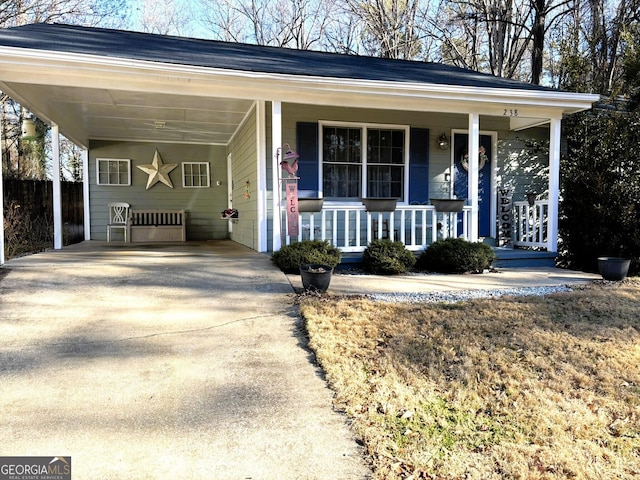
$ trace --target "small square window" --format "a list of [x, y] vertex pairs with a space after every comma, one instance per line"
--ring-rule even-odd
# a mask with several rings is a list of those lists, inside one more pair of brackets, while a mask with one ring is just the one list
[[206, 188], [210, 187], [209, 162], [183, 162], [182, 166], [183, 188]]
[[96, 158], [97, 185], [125, 186], [131, 186], [130, 167], [130, 159], [120, 159]]

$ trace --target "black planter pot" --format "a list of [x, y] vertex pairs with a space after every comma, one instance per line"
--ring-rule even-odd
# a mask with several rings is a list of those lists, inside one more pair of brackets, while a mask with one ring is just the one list
[[630, 264], [630, 259], [615, 257], [599, 257], [598, 262], [599, 272], [605, 280], [616, 281], [623, 280], [627, 275]]
[[304, 290], [325, 292], [328, 289], [333, 271], [332, 267], [325, 265], [307, 264], [300, 266], [300, 272]]

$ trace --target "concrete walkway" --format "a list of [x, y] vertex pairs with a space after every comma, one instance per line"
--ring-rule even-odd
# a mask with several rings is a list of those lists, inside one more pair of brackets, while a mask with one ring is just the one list
[[0, 455], [25, 456], [72, 456], [73, 479], [279, 479], [365, 479], [370, 474], [344, 417], [331, 410], [332, 395], [304, 348], [287, 278], [270, 264], [269, 258], [228, 241], [171, 246], [87, 242], [64, 249], [12, 260], [0, 284]]
[[[529, 287], [575, 285], [588, 283], [593, 280], [603, 279], [600, 275], [548, 267], [535, 268], [501, 269], [491, 273], [458, 275], [436, 274], [417, 274], [390, 276], [333, 274], [328, 292], [347, 295], [360, 294], [411, 293], [417, 292], [422, 293], [441, 291], [453, 291], [483, 289], [490, 290]], [[287, 275], [290, 282], [295, 289], [302, 289], [302, 283], [299, 275]]]

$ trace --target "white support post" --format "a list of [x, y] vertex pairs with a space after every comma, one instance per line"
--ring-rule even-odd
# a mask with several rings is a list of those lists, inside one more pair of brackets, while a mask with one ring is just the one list
[[91, 236], [90, 227], [91, 223], [90, 218], [90, 202], [89, 173], [88, 150], [89, 149], [83, 148], [81, 154], [82, 158], [83, 180], [83, 199], [84, 221], [84, 240], [87, 241], [91, 240]]
[[272, 183], [273, 197], [272, 201], [273, 207], [273, 236], [272, 243], [274, 252], [279, 250], [282, 245], [282, 223], [280, 203], [281, 192], [279, 156], [278, 150], [282, 144], [282, 122], [281, 101], [272, 101]]
[[549, 203], [548, 207], [547, 250], [550, 252], [557, 252], [558, 248], [558, 228], [559, 208], [560, 182], [560, 152], [561, 130], [561, 119], [552, 118], [550, 124], [549, 172]]
[[53, 195], [53, 210], [54, 232], [54, 249], [58, 250], [62, 249], [63, 238], [62, 223], [61, 189], [60, 170], [60, 141], [59, 128], [56, 124], [52, 124], [51, 132], [52, 142], [52, 173]]
[[256, 102], [255, 114], [256, 118], [257, 164], [257, 177], [258, 181], [257, 196], [258, 228], [258, 252], [265, 252], [268, 250], [267, 201], [266, 197], [267, 191], [267, 185], [266, 176], [268, 165], [266, 159], [266, 132], [265, 101], [260, 100]]
[[470, 240], [474, 242], [478, 242], [479, 222], [479, 169], [479, 151], [480, 141], [479, 114], [469, 114], [468, 152], [469, 156], [468, 167], [468, 192], [471, 205], [471, 211]]
[[3, 181], [3, 170], [2, 172], [3, 164], [2, 152], [3, 139], [2, 135], [3, 127], [2, 123], [4, 115], [0, 116], [0, 267], [4, 266], [5, 260], [5, 256], [4, 252], [5, 248], [4, 227], [4, 204]]

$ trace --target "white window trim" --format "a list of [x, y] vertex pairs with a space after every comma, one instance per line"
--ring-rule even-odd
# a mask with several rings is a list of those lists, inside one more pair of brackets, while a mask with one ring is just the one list
[[[131, 170], [131, 160], [124, 158], [96, 158], [96, 184], [102, 186], [123, 187], [127, 186], [131, 186], [132, 179]], [[127, 183], [116, 183], [118, 184], [110, 183], [100, 183], [100, 162], [109, 162], [111, 161], [122, 162], [126, 162], [127, 166]]]
[[[397, 203], [400, 205], [408, 205], [409, 187], [410, 125], [369, 123], [337, 121], [322, 120], [318, 122], [318, 156], [319, 160], [318, 165], [318, 188], [319, 197], [324, 197], [323, 188], [323, 166], [324, 162], [323, 155], [324, 151], [323, 138], [323, 127], [335, 127], [358, 128], [362, 128], [362, 142], [361, 149], [363, 157], [362, 160], [362, 194], [366, 199], [367, 191], [367, 129], [380, 129], [405, 130], [404, 173], [404, 192], [403, 196], [404, 200]], [[360, 204], [360, 201], [352, 200], [354, 201], [330, 201], [324, 202], [328, 205]]]
[[[182, 172], [182, 184], [183, 188], [189, 188], [187, 189], [194, 188], [196, 189], [201, 188], [210, 188], [211, 184], [210, 177], [210, 166], [209, 162], [182, 162], [181, 166]], [[186, 185], [185, 166], [188, 165], [206, 165], [206, 177], [207, 181], [206, 185], [189, 185], [191, 186]]]

